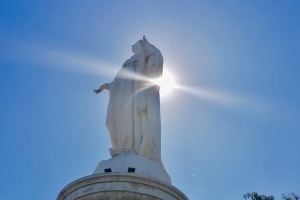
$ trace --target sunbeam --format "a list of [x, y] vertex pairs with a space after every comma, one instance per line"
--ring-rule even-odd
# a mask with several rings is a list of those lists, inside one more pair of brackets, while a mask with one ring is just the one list
[[56, 68], [60, 70], [64, 70], [71, 71], [79, 73], [86, 73], [95, 75], [114, 76], [119, 68], [118, 66], [104, 61], [86, 56], [81, 53], [67, 50], [52, 50], [36, 47], [27, 48], [27, 54], [30, 58], [31, 62], [32, 61], [42, 65], [40, 66], [52, 67]]
[[243, 95], [239, 94], [226, 90], [220, 90], [210, 88], [189, 86], [185, 86], [178, 84], [177, 83], [175, 89], [182, 91], [206, 101], [217, 104], [218, 105], [229, 107], [244, 112], [244, 111], [259, 112], [272, 112], [273, 109], [274, 111], [274, 105], [269, 102], [268, 100], [261, 97], [256, 97], [247, 95]]
[[225, 91], [218, 90], [205, 88], [203, 87], [196, 87], [188, 86], [176, 85], [176, 89], [178, 89], [196, 96], [202, 99], [221, 103], [229, 105], [235, 105], [235, 106], [243, 104], [245, 101], [246, 100], [242, 98], [236, 95], [235, 95], [228, 91], [225, 92]]
[[[135, 73], [129, 70], [123, 70], [121, 76], [124, 78], [133, 79], [149, 83], [136, 92], [139, 92], [152, 86], [155, 84], [160, 86], [160, 93], [162, 97], [171, 95], [174, 90], [178, 90], [195, 96], [203, 100], [206, 100], [212, 103], [216, 103], [220, 105], [233, 107], [236, 108], [250, 109], [255, 110], [267, 109], [270, 107], [256, 98], [246, 97], [227, 91], [196, 86], [183, 85], [179, 83], [175, 82], [175, 78], [170, 71], [164, 69], [162, 78], [156, 79], [150, 79], [143, 75]], [[29, 59], [43, 66], [52, 67], [62, 70], [72, 71], [74, 72], [105, 76], [113, 78], [121, 68], [121, 64], [113, 64], [97, 59], [89, 57], [81, 53], [68, 50], [52, 50], [36, 47], [27, 47], [27, 55], [31, 58]]]
[[[56, 68], [60, 70], [64, 70], [71, 71], [79, 73], [87, 73], [95, 75], [99, 75], [111, 77], [114, 77], [121, 68], [121, 64], [118, 65], [109, 63], [86, 56], [81, 53], [68, 50], [52, 50], [36, 47], [29, 47], [26, 51], [31, 60], [43, 66], [52, 67]], [[129, 70], [125, 71], [123, 69], [121, 76], [124, 78], [139, 80], [148, 82], [147, 86], [141, 90], [148, 88], [154, 84], [161, 86], [160, 87], [160, 92], [162, 96], [169, 95], [176, 86], [174, 80], [174, 78], [170, 72], [165, 69], [162, 77], [158, 79], [150, 79], [143, 75], [135, 73]]]

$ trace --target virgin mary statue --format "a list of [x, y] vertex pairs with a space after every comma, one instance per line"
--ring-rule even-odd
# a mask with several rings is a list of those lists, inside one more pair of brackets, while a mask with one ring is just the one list
[[109, 90], [110, 95], [107, 113], [106, 126], [110, 134], [112, 146], [110, 153], [112, 157], [122, 154], [135, 154], [156, 161], [161, 164], [161, 131], [159, 86], [155, 84], [155, 80], [162, 76], [163, 62], [163, 58], [161, 52], [154, 45], [150, 44], [144, 36], [143, 39], [135, 43], [132, 47], [133, 56], [124, 63], [112, 82], [103, 84], [99, 88], [93, 91], [97, 94], [105, 89]]

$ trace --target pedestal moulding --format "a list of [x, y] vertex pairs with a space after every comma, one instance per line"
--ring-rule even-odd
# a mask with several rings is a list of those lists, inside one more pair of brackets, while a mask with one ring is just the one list
[[136, 174], [132, 173], [104, 173], [102, 174], [97, 174], [81, 178], [71, 183], [64, 188], [58, 195], [57, 200], [188, 200], [188, 198], [180, 191], [175, 187], [163, 181], [154, 178]]

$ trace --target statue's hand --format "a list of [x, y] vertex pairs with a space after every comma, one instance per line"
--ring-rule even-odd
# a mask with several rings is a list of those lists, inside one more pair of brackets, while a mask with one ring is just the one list
[[144, 34], [143, 39], [143, 41], [147, 42], [148, 43], [149, 43]]
[[92, 91], [96, 94], [99, 94], [101, 92], [100, 89], [94, 89], [94, 91]]
[[140, 40], [140, 43], [144, 52], [146, 50], [150, 48], [151, 48], [149, 42], [146, 40]]
[[144, 52], [146, 57], [148, 57], [154, 53], [154, 51], [152, 47], [151, 47], [149, 42], [148, 41], [145, 37], [146, 36], [143, 36], [143, 40], [140, 40], [140, 43], [142, 47], [143, 51]]

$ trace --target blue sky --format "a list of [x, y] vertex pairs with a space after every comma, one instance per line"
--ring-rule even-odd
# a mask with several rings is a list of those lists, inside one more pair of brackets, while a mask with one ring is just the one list
[[164, 68], [174, 75], [176, 82], [184, 89], [176, 89], [169, 95], [161, 98], [162, 134], [162, 160], [175, 185], [191, 199], [232, 199], [243, 199], [242, 195], [250, 191], [276, 196], [279, 200], [282, 192], [300, 193], [300, 119], [300, 80], [300, 2], [296, 0], [284, 1], [81, 1], [10, 1], [0, 2], [0, 192], [0, 199], [53, 199], [65, 185], [76, 179], [91, 174], [99, 161], [109, 158], [110, 139], [105, 123], [108, 92], [95, 96], [91, 91], [101, 84], [112, 80], [116, 71], [131, 54], [131, 46], [144, 35], [161, 50], [164, 57]]

